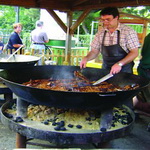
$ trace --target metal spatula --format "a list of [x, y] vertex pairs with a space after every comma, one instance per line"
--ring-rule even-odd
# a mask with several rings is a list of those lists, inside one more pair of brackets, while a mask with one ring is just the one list
[[6, 61], [8, 62], [10, 58], [14, 56], [24, 45], [21, 46], [14, 52], [8, 57]]
[[109, 78], [113, 77], [113, 74], [110, 74], [110, 73], [106, 75], [100, 79], [93, 83], [93, 85], [95, 85], [99, 84], [104, 81], [108, 80]]

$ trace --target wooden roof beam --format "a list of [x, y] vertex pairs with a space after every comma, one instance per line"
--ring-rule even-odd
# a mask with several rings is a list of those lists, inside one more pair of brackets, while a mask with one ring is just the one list
[[119, 19], [120, 22], [123, 23], [136, 24], [143, 24], [144, 22], [144, 20], [134, 19]]
[[89, 1], [87, 0], [76, 0], [75, 2], [74, 0], [73, 6], [76, 6], [84, 3], [85, 2]]
[[89, 13], [91, 10], [92, 9], [88, 9], [84, 11], [83, 12], [73, 25], [70, 27], [72, 34], [75, 30], [85, 18]]
[[35, 7], [35, 1], [26, 1], [22, 0], [24, 1], [16, 0], [0, 0], [0, 4], [3, 5], [16, 6], [29, 7]]
[[57, 1], [45, 0], [44, 1], [44, 2], [41, 0], [25, 0], [27, 1], [23, 0], [22, 1], [20, 0], [0, 0], [0, 4], [3, 5], [14, 6], [18, 6], [28, 8], [35, 8], [48, 9], [52, 9], [62, 11], [70, 11], [69, 4], [68, 5], [67, 1], [60, 4], [60, 1], [56, 0]]
[[150, 19], [138, 16], [137, 16], [130, 14], [122, 12], [120, 12], [120, 15], [125, 15], [125, 17], [138, 18], [136, 19], [147, 20], [149, 23], [150, 21]]
[[91, 8], [93, 10], [101, 9], [105, 7], [110, 7], [108, 6], [113, 7], [119, 6], [118, 7], [118, 8], [127, 7], [132, 6], [130, 7], [145, 6], [149, 6], [150, 4], [150, 0], [145, 1], [147, 0], [142, 1], [144, 0], [138, 0], [130, 1], [126, 0], [126, 1], [115, 2], [111, 1], [108, 3], [102, 3], [96, 2], [98, 3], [93, 3], [92, 5], [88, 4], [90, 5], [86, 4], [88, 5], [80, 5], [73, 8], [72, 7], [72, 11], [83, 10]]
[[54, 11], [50, 9], [46, 9], [54, 19], [62, 29], [66, 34], [67, 32], [67, 27], [64, 23]]

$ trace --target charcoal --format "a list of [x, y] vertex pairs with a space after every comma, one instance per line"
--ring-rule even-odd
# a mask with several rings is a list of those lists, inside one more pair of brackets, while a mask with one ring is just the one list
[[55, 126], [58, 124], [55, 122], [53, 122], [52, 125]]
[[58, 126], [57, 125], [54, 129], [54, 130], [59, 131], [60, 131], [60, 127]]
[[16, 122], [24, 122], [24, 121], [21, 117], [17, 116], [14, 120]]
[[13, 118], [13, 115], [8, 113], [4, 113], [4, 115], [8, 118]]
[[105, 128], [101, 128], [100, 131], [105, 132], [108, 130]]
[[49, 123], [47, 120], [43, 122], [45, 125], [48, 125]]
[[64, 127], [60, 127], [61, 132], [62, 131], [66, 131], [66, 128]]
[[68, 124], [68, 127], [73, 128], [73, 125], [72, 124]]
[[81, 129], [83, 127], [80, 125], [75, 126], [79, 129]]

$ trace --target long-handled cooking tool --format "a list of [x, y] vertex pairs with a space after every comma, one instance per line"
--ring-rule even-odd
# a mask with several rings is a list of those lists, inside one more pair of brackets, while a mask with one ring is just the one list
[[110, 74], [110, 73], [106, 75], [100, 79], [93, 83], [93, 85], [95, 85], [100, 84], [100, 83], [105, 81], [111, 78], [112, 76], [113, 78], [113, 74]]
[[75, 76], [81, 78], [81, 79], [86, 81], [89, 85], [92, 84], [90, 85], [95, 85], [99, 84], [104, 81], [108, 80], [109, 78], [113, 77], [113, 74], [110, 74], [110, 73], [101, 78], [93, 83], [83, 75], [81, 71], [75, 71], [74, 74]]
[[24, 45], [21, 46], [14, 52], [6, 59], [6, 62], [10, 60], [9, 59], [15, 55]]

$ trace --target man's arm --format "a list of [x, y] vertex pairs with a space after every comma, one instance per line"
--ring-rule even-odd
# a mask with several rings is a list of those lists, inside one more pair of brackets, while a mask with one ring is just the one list
[[24, 45], [22, 44], [13, 44], [13, 47], [18, 48]]
[[125, 57], [121, 60], [112, 66], [111, 69], [110, 73], [113, 74], [117, 74], [115, 73], [121, 72], [119, 71], [123, 68], [122, 67], [120, 64], [124, 65], [123, 66], [133, 61], [138, 55], [138, 48], [133, 48], [135, 49], [131, 49], [127, 56]]
[[47, 33], [44, 33], [44, 42], [47, 43], [49, 42], [49, 39]]
[[130, 50], [130, 51], [127, 56], [120, 61], [123, 65], [127, 64], [133, 61], [138, 55], [138, 48], [137, 48]]
[[80, 67], [81, 69], [86, 67], [87, 62], [94, 59], [98, 56], [99, 52], [98, 50], [92, 49], [87, 55], [87, 57], [86, 55], [80, 63]]

